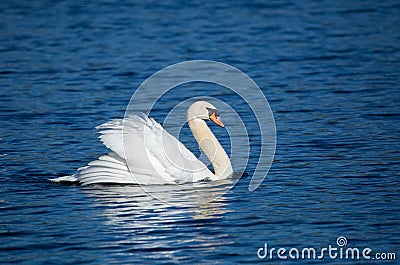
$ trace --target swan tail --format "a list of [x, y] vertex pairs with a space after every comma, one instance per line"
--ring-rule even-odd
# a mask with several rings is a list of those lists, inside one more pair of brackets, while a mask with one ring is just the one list
[[100, 156], [98, 159], [91, 162], [86, 166], [78, 169], [77, 177], [81, 185], [86, 185], [102, 183], [136, 183], [126, 164], [124, 159], [120, 158], [115, 152], [111, 152], [106, 155]]
[[64, 176], [56, 178], [50, 179], [51, 182], [56, 183], [77, 183], [79, 182], [79, 178], [78, 180], [77, 175], [70, 175], [68, 176]]

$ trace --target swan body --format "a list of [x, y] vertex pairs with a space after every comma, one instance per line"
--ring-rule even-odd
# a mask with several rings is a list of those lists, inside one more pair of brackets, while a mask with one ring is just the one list
[[197, 101], [190, 106], [187, 112], [187, 118], [188, 124], [197, 142], [212, 164], [215, 172], [211, 172], [206, 165], [202, 162], [177, 139], [169, 133], [155, 120], [144, 115], [142, 117], [134, 115], [127, 116], [123, 119], [115, 119], [96, 127], [99, 131], [101, 141], [112, 151], [87, 164], [88, 165], [78, 169], [78, 173], [74, 175], [52, 179], [53, 182], [71, 181], [78, 182], [83, 185], [102, 183], [135, 184], [149, 185], [154, 184], [165, 184], [195, 182], [203, 180], [216, 180], [228, 178], [233, 172], [229, 157], [204, 120], [211, 120], [223, 127], [223, 123], [218, 119], [219, 111], [211, 104], [205, 101]]

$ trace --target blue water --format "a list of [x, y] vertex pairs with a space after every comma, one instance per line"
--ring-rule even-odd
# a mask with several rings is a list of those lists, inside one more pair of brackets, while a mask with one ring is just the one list
[[[337, 237], [346, 236], [349, 247], [370, 248], [375, 252], [394, 252], [400, 260], [399, 204], [400, 177], [400, 4], [396, 1], [224, 1], [213, 2], [177, 1], [171, 3], [131, 1], [32, 1], [0, 1], [0, 264], [264, 264], [269, 261], [257, 258], [257, 250], [263, 246], [291, 248], [336, 246]], [[244, 177], [225, 195], [227, 184], [204, 183], [197, 185], [152, 187], [152, 193], [174, 202], [174, 206], [167, 205], [134, 186], [71, 186], [52, 184], [47, 179], [69, 174], [108, 150], [97, 139], [94, 127], [113, 118], [122, 117], [133, 91], [150, 75], [168, 65], [192, 59], [215, 60], [236, 66], [255, 80], [268, 99], [275, 117], [277, 132], [277, 147], [275, 159], [268, 176], [256, 191], [248, 192], [248, 185], [256, 164], [259, 151], [256, 122], [243, 105], [237, 103], [237, 96], [217, 89], [186, 89], [165, 96], [151, 113], [154, 118], [162, 117], [182, 99], [199, 95], [222, 97], [224, 101], [237, 107], [247, 119], [248, 130], [254, 133], [251, 143], [252, 153], [246, 171], [249, 177]], [[214, 129], [225, 148], [229, 142], [223, 129]], [[180, 136], [185, 143], [194, 142], [187, 128]], [[348, 261], [326, 258], [317, 263], [353, 263]], [[310, 260], [291, 261], [295, 263], [316, 263]], [[218, 199], [207, 202], [211, 196]]]

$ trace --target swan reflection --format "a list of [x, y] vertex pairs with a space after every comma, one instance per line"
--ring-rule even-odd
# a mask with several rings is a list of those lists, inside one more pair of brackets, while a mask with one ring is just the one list
[[206, 249], [210, 251], [220, 245], [232, 243], [229, 235], [224, 232], [219, 224], [223, 219], [223, 215], [229, 212], [226, 206], [224, 195], [231, 187], [232, 183], [228, 179], [218, 182], [208, 182], [179, 185], [159, 185], [147, 186], [145, 191], [141, 186], [90, 186], [82, 187], [88, 195], [94, 199], [96, 208], [100, 210], [99, 214], [106, 218], [106, 225], [116, 239], [113, 244], [101, 247], [116, 249], [125, 249], [121, 255], [147, 255], [174, 258], [181, 256], [186, 249], [202, 251]]
[[159, 216], [161, 222], [166, 223], [174, 218], [191, 217], [194, 219], [218, 218], [227, 212], [225, 201], [223, 195], [232, 187], [232, 180], [222, 180], [217, 182], [209, 182], [191, 183], [179, 185], [153, 185], [144, 187], [139, 185], [119, 186], [109, 186], [105, 187], [100, 185], [87, 187], [85, 189], [90, 195], [96, 197], [96, 202], [104, 208], [104, 215], [110, 219], [110, 224], [114, 223], [123, 224], [126, 222], [126, 225], [135, 227], [136, 223], [142, 223], [135, 219], [150, 215], [149, 223]]

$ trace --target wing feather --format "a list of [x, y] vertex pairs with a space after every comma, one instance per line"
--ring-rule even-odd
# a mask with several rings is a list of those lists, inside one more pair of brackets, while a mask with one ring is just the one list
[[78, 169], [78, 173], [72, 176], [57, 178], [52, 181], [78, 180], [83, 185], [98, 183], [144, 184], [155, 184], [178, 183], [193, 182], [209, 178], [213, 175], [204, 164], [176, 138], [169, 133], [155, 120], [144, 115], [140, 117], [136, 115], [131, 115], [121, 119], [115, 119], [107, 122], [96, 127], [99, 131], [99, 137], [105, 146], [111, 150], [108, 154], [100, 156], [99, 158]]
[[142, 117], [135, 115], [131, 115], [122, 120], [113, 120], [98, 126], [101, 141], [121, 158], [125, 160], [128, 167], [133, 173], [146, 171], [145, 172], [159, 178], [161, 182], [188, 182], [197, 181], [208, 177], [211, 173], [203, 163], [196, 158], [194, 154], [185, 147], [182, 143], [169, 133], [157, 122], [153, 119], [146, 116]]

